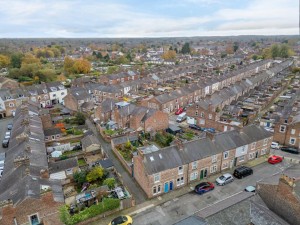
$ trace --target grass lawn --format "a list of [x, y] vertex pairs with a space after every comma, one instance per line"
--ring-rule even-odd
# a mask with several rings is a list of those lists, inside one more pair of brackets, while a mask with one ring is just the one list
[[83, 166], [87, 165], [86, 161], [83, 159], [78, 159], [78, 164], [79, 166]]

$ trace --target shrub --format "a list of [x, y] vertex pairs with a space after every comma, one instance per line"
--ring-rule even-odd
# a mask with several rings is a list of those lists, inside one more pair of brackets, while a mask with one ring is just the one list
[[93, 205], [90, 207], [85, 209], [77, 214], [70, 216], [70, 215], [66, 206], [61, 207], [60, 210], [60, 218], [63, 223], [67, 225], [72, 225], [76, 224], [80, 222], [96, 216], [107, 211], [109, 211], [118, 208], [120, 205], [120, 201], [119, 199], [105, 198], [102, 202], [97, 205]]
[[95, 180], [101, 179], [104, 175], [104, 169], [102, 167], [98, 166], [95, 167], [88, 173], [86, 178], [88, 182], [97, 181]]
[[113, 189], [115, 186], [116, 180], [113, 178], [108, 178], [104, 180], [103, 184], [106, 185], [111, 189]]

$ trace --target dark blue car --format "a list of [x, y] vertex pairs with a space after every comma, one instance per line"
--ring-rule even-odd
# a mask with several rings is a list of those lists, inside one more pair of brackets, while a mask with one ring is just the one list
[[210, 191], [214, 189], [214, 184], [210, 182], [203, 182], [195, 186], [195, 191], [197, 194], [201, 194], [200, 195]]

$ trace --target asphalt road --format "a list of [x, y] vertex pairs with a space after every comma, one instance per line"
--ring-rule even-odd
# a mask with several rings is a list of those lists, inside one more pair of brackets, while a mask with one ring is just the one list
[[7, 148], [3, 148], [2, 145], [2, 140], [3, 140], [5, 136], [5, 132], [9, 131], [7, 130], [7, 126], [10, 122], [11, 124], [13, 120], [13, 118], [4, 118], [6, 119], [1, 119], [0, 122], [0, 138], [1, 142], [0, 149], [0, 153], [4, 152], [8, 149]]
[[133, 177], [131, 177], [114, 154], [111, 147], [111, 144], [106, 142], [101, 136], [97, 130], [94, 124], [88, 119], [87, 118], [86, 123], [89, 128], [98, 138], [104, 150], [112, 161], [116, 169], [121, 176], [123, 181], [125, 185], [133, 196], [136, 204], [140, 204], [146, 201], [147, 200], [146, 195], [142, 189], [140, 187]]
[[240, 180], [236, 179], [231, 183], [224, 186], [216, 186], [214, 190], [205, 194], [201, 196], [191, 192], [178, 198], [176, 198], [163, 204], [147, 210], [138, 214], [133, 217], [135, 224], [142, 225], [170, 225], [175, 223], [179, 221], [192, 215], [198, 211], [210, 205], [230, 197], [231, 196], [244, 190], [245, 187], [251, 185], [255, 185], [256, 182], [273, 175], [278, 174], [291, 165], [289, 161], [284, 161], [279, 164], [273, 165], [266, 163], [261, 164], [253, 168], [254, 174]]

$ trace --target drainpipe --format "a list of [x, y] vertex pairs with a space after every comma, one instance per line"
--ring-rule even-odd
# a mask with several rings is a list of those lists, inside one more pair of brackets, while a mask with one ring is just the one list
[[16, 218], [15, 216], [14, 218], [14, 224], [17, 225], [18, 225]]

